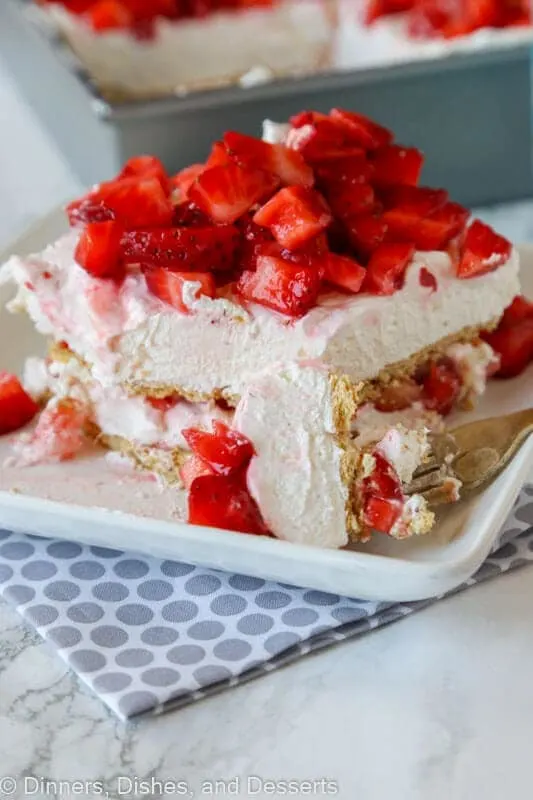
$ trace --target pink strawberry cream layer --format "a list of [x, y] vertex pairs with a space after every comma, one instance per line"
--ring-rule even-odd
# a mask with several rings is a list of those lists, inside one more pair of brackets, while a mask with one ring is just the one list
[[[498, 318], [519, 292], [519, 261], [515, 250], [500, 268], [466, 280], [457, 279], [450, 257], [444, 252], [416, 252], [407, 269], [403, 288], [390, 296], [348, 295], [337, 292], [324, 293], [316, 306], [301, 318], [294, 320], [253, 303], [244, 304], [228, 292], [227, 297], [197, 297], [194, 281], [186, 285], [183, 295], [188, 314], [167, 305], [148, 292], [142, 273], [130, 271], [122, 284], [95, 279], [75, 262], [74, 253], [79, 233], [74, 229], [39, 254], [25, 258], [14, 257], [3, 267], [2, 280], [12, 279], [19, 287], [11, 309], [27, 311], [41, 333], [63, 341], [89, 364], [94, 378], [105, 386], [120, 384], [150, 393], [150, 388], [168, 387], [196, 400], [207, 399], [218, 393], [228, 398], [239, 398], [255, 374], [275, 363], [314, 358], [355, 381], [374, 378], [387, 366], [403, 360], [467, 326], [482, 326]], [[428, 280], [428, 270], [435, 280]]]

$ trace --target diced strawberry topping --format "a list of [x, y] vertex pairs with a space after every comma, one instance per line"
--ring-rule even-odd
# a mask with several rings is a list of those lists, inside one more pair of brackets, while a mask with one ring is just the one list
[[282, 188], [263, 206], [256, 213], [253, 219], [256, 224], [269, 228], [276, 239], [282, 246], [292, 250], [300, 247], [316, 236], [328, 226], [332, 219], [331, 213], [325, 201], [319, 193], [311, 189], [297, 186]]
[[324, 280], [342, 289], [352, 293], [359, 292], [365, 278], [366, 272], [365, 268], [352, 259], [347, 257], [330, 253], [325, 259]]
[[[170, 224], [172, 217], [172, 205], [158, 178], [153, 176], [146, 177], [142, 175], [123, 178], [101, 184], [80, 203], [80, 207], [86, 199], [89, 203], [89, 208], [100, 207], [109, 208], [114, 214], [115, 219], [122, 224], [125, 228], [134, 229], [138, 227], [156, 227]], [[81, 212], [72, 203], [69, 209], [69, 216], [76, 218]], [[96, 221], [93, 219], [85, 219], [82, 221]]]
[[185, 282], [193, 282], [197, 285], [194, 296], [198, 298], [202, 296], [215, 297], [216, 289], [214, 277], [211, 273], [203, 272], [174, 272], [162, 267], [150, 266], [143, 270], [146, 283], [149, 291], [161, 300], [183, 313], [188, 313], [190, 309], [185, 304], [183, 296], [183, 290]]
[[189, 189], [188, 196], [194, 203], [217, 223], [232, 223], [275, 190], [279, 180], [269, 173], [256, 170], [252, 171], [244, 168], [233, 162], [224, 166], [216, 166], [208, 169], [198, 176]]
[[426, 408], [436, 411], [443, 416], [445, 416], [450, 413], [461, 392], [461, 380], [451, 359], [443, 358], [437, 362], [430, 365], [428, 373], [423, 382], [423, 401]]
[[132, 16], [123, 2], [119, 2], [119, 0], [99, 0], [88, 12], [91, 25], [94, 31], [99, 32], [116, 29], [127, 28], [132, 22]]
[[223, 143], [229, 157], [245, 168], [262, 170], [270, 172], [278, 177], [283, 184], [288, 185], [312, 186], [314, 179], [313, 171], [306, 163], [301, 154], [288, 148], [282, 144], [272, 144], [253, 137], [230, 131], [224, 135]]
[[237, 431], [230, 428], [221, 421], [214, 420], [212, 424], [213, 429], [212, 433], [198, 429], [190, 428], [182, 431], [184, 437], [193, 453], [204, 462], [217, 474], [228, 475], [247, 465], [254, 454], [254, 448], [250, 441]]
[[391, 464], [378, 452], [374, 451], [372, 455], [375, 461], [375, 466], [373, 472], [363, 480], [363, 489], [366, 494], [389, 499], [402, 500], [403, 494], [400, 481]]
[[115, 220], [115, 212], [107, 205], [102, 201], [88, 197], [73, 201], [66, 207], [66, 212], [71, 226]]
[[484, 333], [483, 337], [499, 356], [500, 364], [494, 375], [500, 378], [509, 378], [520, 374], [533, 360], [533, 304], [522, 296], [517, 296], [506, 310], [496, 331]]
[[184, 202], [187, 198], [189, 189], [196, 179], [206, 168], [204, 164], [194, 164], [183, 169], [178, 173], [170, 178], [170, 183], [174, 190], [173, 195], [174, 202]]
[[16, 449], [19, 453], [22, 463], [30, 465], [40, 463], [70, 460], [76, 456], [86, 442], [85, 427], [89, 419], [87, 408], [77, 400], [69, 399], [62, 399], [55, 403], [50, 405], [42, 412], [34, 429], [28, 439], [17, 443]]
[[132, 157], [127, 161], [118, 177], [118, 179], [138, 176], [147, 177], [154, 177], [159, 180], [163, 189], [167, 191], [169, 187], [169, 179], [164, 166], [158, 157], [147, 155], [140, 155], [142, 156]]
[[316, 268], [293, 264], [281, 258], [265, 255], [259, 255], [256, 259], [256, 271], [244, 271], [241, 275], [237, 284], [237, 290], [244, 299], [261, 304], [288, 316], [297, 317], [304, 315], [316, 304], [320, 289], [320, 275]]
[[496, 234], [492, 228], [478, 220], [474, 220], [466, 232], [461, 258], [456, 272], [459, 278], [469, 278], [492, 271], [504, 263], [509, 259], [512, 247], [509, 241], [502, 236]]
[[526, 319], [533, 320], [533, 302], [528, 301], [523, 295], [519, 295], [514, 298], [512, 302], [505, 310], [499, 325], [500, 328], [506, 328], [513, 327]]
[[189, 490], [196, 479], [203, 476], [217, 474], [209, 465], [196, 455], [192, 454], [179, 469], [180, 478], [186, 490]]
[[375, 294], [390, 295], [402, 287], [405, 271], [414, 253], [414, 246], [409, 244], [394, 244], [382, 243], [375, 249], [368, 264], [363, 290]]
[[75, 251], [75, 261], [94, 277], [120, 279], [124, 273], [123, 265], [120, 259], [121, 251], [121, 240], [123, 232], [122, 225], [114, 221], [90, 223], [81, 232]]
[[403, 502], [403, 494], [401, 484], [397, 475], [390, 463], [379, 453], [379, 452], [374, 451], [372, 455], [376, 463], [371, 474], [362, 481], [363, 515], [363, 521], [366, 526], [383, 533], [389, 533], [401, 513]]
[[334, 186], [328, 189], [327, 196], [329, 203], [335, 215], [341, 220], [344, 225], [349, 227], [353, 217], [372, 211], [375, 204], [375, 196], [373, 188], [369, 184], [360, 182], [361, 183], [347, 184], [339, 186]]
[[389, 145], [393, 140], [393, 134], [387, 129], [364, 115], [353, 112], [344, 110], [337, 108], [333, 108], [330, 113], [331, 119], [341, 128], [352, 143], [357, 144], [367, 150], [372, 150]]
[[25, 426], [35, 415], [39, 409], [38, 405], [24, 389], [17, 377], [6, 372], [0, 372], [0, 435], [13, 432]]
[[350, 242], [358, 255], [364, 258], [369, 257], [383, 241], [387, 233], [388, 227], [386, 222], [382, 217], [375, 213], [357, 215], [344, 220], [344, 225]]
[[402, 509], [402, 503], [394, 500], [389, 500], [379, 497], [370, 496], [366, 501], [363, 512], [363, 519], [364, 523], [368, 528], [384, 534], [389, 534], [393, 527], [400, 517]]
[[433, 292], [437, 290], [438, 286], [437, 280], [434, 274], [429, 270], [425, 267], [421, 267], [419, 274], [419, 282], [421, 286], [431, 289]]
[[203, 227], [181, 227], [130, 231], [122, 237], [122, 258], [127, 263], [140, 263], [166, 267], [176, 271], [211, 271], [232, 269], [240, 241], [240, 233], [234, 226], [230, 225]]
[[407, 148], [397, 145], [390, 145], [379, 150], [374, 154], [372, 162], [374, 169], [374, 181], [376, 185], [403, 184], [416, 185], [420, 177], [424, 158], [422, 153], [414, 148]]
[[421, 399], [422, 391], [421, 386], [411, 379], [406, 378], [386, 385], [381, 390], [379, 396], [373, 403], [376, 409], [382, 412], [390, 412], [403, 410], [408, 408]]
[[265, 535], [267, 531], [256, 504], [246, 488], [245, 479], [240, 473], [232, 475], [206, 475], [198, 477], [193, 481], [189, 491], [188, 506], [189, 511], [188, 520], [190, 524], [221, 528], [238, 532]]

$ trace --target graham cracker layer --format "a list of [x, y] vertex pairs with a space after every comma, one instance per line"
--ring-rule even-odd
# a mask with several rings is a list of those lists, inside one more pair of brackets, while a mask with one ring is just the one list
[[156, 474], [169, 484], [176, 484], [182, 486], [179, 470], [190, 454], [184, 449], [177, 447], [167, 451], [153, 446], [145, 446], [137, 445], [122, 437], [115, 435], [110, 435], [99, 432], [95, 439], [106, 448], [130, 458], [139, 469], [145, 470]]

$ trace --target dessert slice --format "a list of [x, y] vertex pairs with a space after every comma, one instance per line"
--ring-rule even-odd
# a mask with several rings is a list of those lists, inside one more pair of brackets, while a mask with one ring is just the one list
[[[71, 231], [37, 255], [9, 260], [1, 275], [18, 286], [11, 310], [25, 310], [53, 344], [48, 362], [30, 367], [26, 384], [41, 385], [49, 412], [36, 439], [53, 443], [56, 405], [85, 409], [77, 418], [84, 436], [131, 455], [138, 464], [189, 489], [190, 521], [274, 535], [294, 541], [341, 547], [351, 539], [367, 539], [371, 528], [400, 538], [429, 530], [433, 519], [422, 498], [405, 495], [414, 471], [427, 455], [429, 434], [453, 408], [469, 405], [484, 391], [487, 377], [499, 367], [495, 349], [516, 365], [531, 356], [525, 344], [509, 343], [509, 333], [490, 333], [519, 291], [518, 258], [510, 243], [449, 199], [445, 190], [418, 186], [424, 157], [418, 150], [395, 143], [392, 133], [363, 115], [334, 108], [329, 114], [302, 112], [285, 124], [267, 123], [263, 140], [228, 131], [204, 162], [170, 177], [157, 159], [145, 156], [130, 160], [119, 175], [68, 206]], [[512, 331], [517, 318], [528, 314], [515, 302], [503, 321]]]
[[59, 29], [101, 90], [115, 97], [152, 96], [239, 82], [246, 86], [281, 76], [313, 70], [329, 64], [335, 9], [333, 0], [204, 0], [200, 3], [185, 0], [96, 0], [38, 0], [47, 15]]

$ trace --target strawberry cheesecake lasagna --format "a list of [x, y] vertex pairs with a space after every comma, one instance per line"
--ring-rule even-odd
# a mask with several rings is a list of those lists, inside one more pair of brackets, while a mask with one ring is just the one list
[[[533, 355], [533, 316], [531, 306], [519, 296], [518, 256], [509, 242], [448, 198], [446, 191], [418, 185], [424, 157], [418, 150], [395, 143], [392, 133], [361, 114], [335, 109], [328, 114], [303, 111], [286, 124], [266, 123], [262, 140], [230, 131], [214, 145], [206, 161], [170, 177], [157, 159], [145, 156], [130, 160], [115, 179], [99, 185], [67, 207], [71, 230], [40, 253], [26, 258], [13, 257], [3, 268], [2, 276], [19, 287], [9, 310], [26, 312], [51, 343], [47, 360], [29, 359], [23, 388], [8, 376], [7, 403], [0, 403], [0, 431], [13, 430], [35, 415], [37, 401], [45, 406], [35, 425], [15, 441], [15, 457], [23, 464], [71, 458], [88, 438], [124, 454], [188, 495], [189, 522], [328, 547], [341, 547], [377, 531], [398, 538], [429, 532], [435, 519], [424, 497], [409, 490], [413, 475], [429, 454], [429, 435], [454, 408], [470, 406], [483, 391], [490, 373], [517, 374]], [[457, 497], [457, 485], [449, 485], [450, 500]]]
[[62, 34], [99, 88], [114, 97], [153, 96], [240, 82], [244, 87], [282, 76], [313, 71], [329, 63], [335, 15], [334, 10], [335, 0], [38, 0], [46, 17]]

